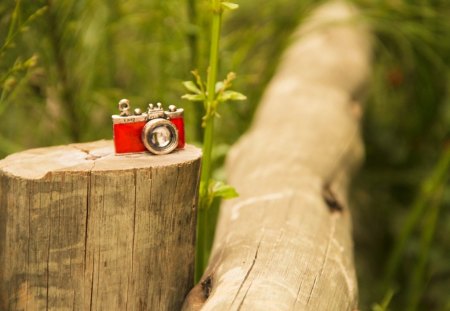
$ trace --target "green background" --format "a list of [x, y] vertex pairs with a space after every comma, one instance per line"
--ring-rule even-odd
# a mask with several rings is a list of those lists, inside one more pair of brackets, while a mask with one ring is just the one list
[[[365, 164], [357, 177], [352, 194], [356, 259], [360, 292], [361, 310], [368, 310], [392, 289], [394, 294], [389, 309], [394, 310], [450, 310], [450, 187], [449, 183], [450, 131], [449, 69], [450, 55], [450, 5], [447, 0], [425, 1], [359, 1], [352, 1], [361, 8], [362, 17], [372, 29], [374, 46], [373, 72], [368, 88], [363, 128], [366, 148]], [[207, 2], [198, 0], [147, 0], [109, 1], [105, 0], [21, 1], [0, 2], [0, 157], [28, 148], [112, 138], [110, 114], [116, 113], [118, 99], [129, 98], [133, 107], [145, 107], [149, 101], [183, 106], [186, 111], [187, 136], [190, 143], [201, 144], [201, 105], [180, 100], [184, 92], [181, 82], [190, 79], [190, 70], [197, 68], [205, 75], [208, 58], [208, 32], [209, 14]], [[280, 55], [289, 42], [289, 36], [297, 24], [302, 22], [319, 2], [315, 1], [274, 0], [270, 1], [247, 0], [240, 2], [240, 9], [225, 15], [220, 57], [221, 79], [229, 70], [239, 74], [233, 88], [246, 94], [248, 101], [222, 105], [217, 123], [215, 154], [216, 177], [223, 178], [222, 162], [229, 148], [248, 127], [261, 96], [276, 67]], [[391, 281], [383, 281], [390, 252], [397, 247], [395, 243], [408, 226], [413, 229], [405, 235], [405, 248]]]

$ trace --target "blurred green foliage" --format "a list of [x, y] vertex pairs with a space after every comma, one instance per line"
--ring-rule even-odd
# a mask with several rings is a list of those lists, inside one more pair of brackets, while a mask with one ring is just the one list
[[[373, 73], [365, 106], [364, 133], [366, 145], [366, 165], [356, 179], [353, 195], [354, 209], [355, 253], [360, 289], [361, 310], [368, 310], [375, 301], [379, 310], [450, 310], [448, 287], [450, 281], [450, 192], [448, 164], [450, 124], [450, 17], [449, 0], [407, 0], [385, 1], [353, 0], [361, 8], [363, 18], [373, 30], [374, 52]], [[133, 106], [144, 107], [149, 101], [180, 105], [186, 109], [187, 135], [191, 142], [199, 142], [201, 136], [200, 113], [193, 103], [181, 101], [180, 96], [184, 93], [181, 81], [190, 79], [190, 70], [197, 68], [205, 73], [208, 53], [208, 10], [205, 0], [145, 0], [109, 1], [103, 0], [29, 1], [17, 0], [0, 2], [0, 158], [25, 148], [107, 138], [111, 138], [111, 114], [115, 112], [118, 99], [129, 98]], [[246, 104], [237, 103], [224, 106], [217, 124], [216, 179], [223, 177], [222, 164], [229, 147], [249, 126], [255, 109], [294, 27], [317, 5], [317, 1], [275, 0], [263, 4], [256, 0], [240, 1], [240, 9], [225, 21], [221, 52], [221, 77], [229, 70], [239, 73], [234, 87], [248, 96]], [[388, 269], [390, 253], [395, 248], [399, 254], [400, 262], [389, 276], [383, 277]], [[405, 243], [399, 242], [406, 232]]]
[[390, 310], [450, 310], [450, 297], [447, 292], [450, 281], [450, 184], [450, 99], [449, 95], [450, 51], [450, 4], [447, 0], [427, 1], [356, 1], [362, 9], [364, 18], [373, 29], [375, 49], [373, 72], [366, 108], [364, 131], [366, 150], [366, 164], [356, 180], [353, 193], [355, 209], [354, 216], [356, 259], [359, 277], [362, 309], [368, 308], [373, 301], [380, 301], [393, 291]]

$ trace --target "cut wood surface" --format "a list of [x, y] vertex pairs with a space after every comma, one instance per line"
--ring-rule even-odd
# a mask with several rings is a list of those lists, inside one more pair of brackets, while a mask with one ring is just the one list
[[147, 153], [121, 156], [114, 156], [112, 141], [98, 141], [93, 143], [77, 144], [29, 150], [9, 156], [0, 162], [0, 310], [178, 310], [192, 285], [193, 279], [196, 205], [201, 153], [197, 148], [188, 145], [185, 150], [162, 156], [153, 156]]
[[351, 218], [347, 198], [350, 177], [360, 163], [364, 153], [359, 128], [361, 113], [358, 99], [366, 84], [370, 70], [370, 36], [355, 8], [344, 2], [330, 2], [318, 8], [296, 34], [263, 98], [251, 128], [232, 149], [227, 160], [228, 182], [237, 188], [240, 197], [222, 203], [212, 255], [207, 269], [200, 283], [192, 290], [185, 303], [184, 310], [274, 310], [278, 311], [287, 310], [356, 310], [358, 303], [358, 291], [353, 260], [353, 249], [351, 233]]

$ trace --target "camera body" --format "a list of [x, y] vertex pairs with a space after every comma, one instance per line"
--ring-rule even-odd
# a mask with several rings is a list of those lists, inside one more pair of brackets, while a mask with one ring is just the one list
[[150, 103], [147, 112], [143, 112], [138, 108], [131, 112], [130, 102], [126, 99], [122, 99], [119, 103], [119, 107], [120, 115], [112, 115], [113, 129], [113, 137], [116, 154], [123, 154], [136, 153], [148, 151], [157, 155], [170, 153], [176, 149], [184, 149], [185, 143], [183, 109], [175, 107], [174, 105], [169, 106], [169, 109], [165, 111], [160, 103], [155, 106]]

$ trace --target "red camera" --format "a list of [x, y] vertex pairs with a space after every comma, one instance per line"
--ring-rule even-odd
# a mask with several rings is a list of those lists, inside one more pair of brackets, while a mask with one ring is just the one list
[[113, 127], [113, 136], [116, 154], [122, 154], [148, 151], [154, 154], [166, 154], [178, 149], [184, 148], [185, 144], [183, 109], [170, 104], [169, 110], [164, 111], [160, 102], [155, 106], [150, 103], [147, 112], [142, 112], [139, 108], [135, 109], [133, 113], [130, 112], [130, 102], [126, 99], [122, 99], [119, 104], [120, 115], [112, 115]]

